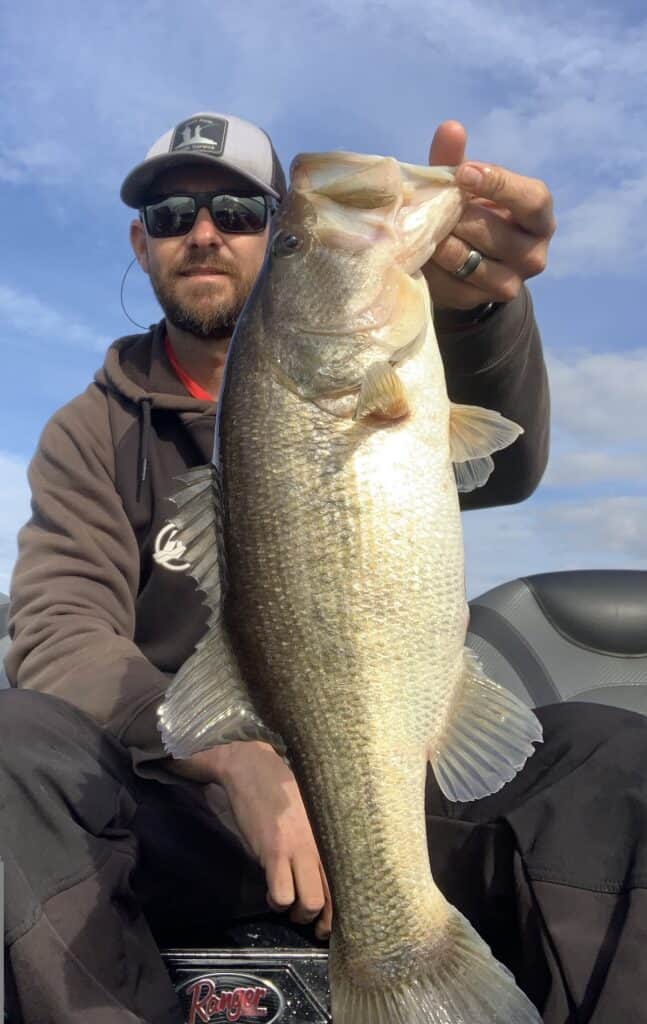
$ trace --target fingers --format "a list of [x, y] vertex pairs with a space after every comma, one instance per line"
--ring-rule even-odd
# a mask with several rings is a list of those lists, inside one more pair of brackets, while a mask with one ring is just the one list
[[555, 223], [551, 193], [542, 181], [516, 174], [499, 166], [470, 162], [461, 166], [457, 171], [456, 180], [458, 184], [476, 196], [490, 200], [500, 206], [509, 209], [516, 222], [524, 229], [537, 237], [550, 238], [555, 231]]
[[[491, 301], [504, 303], [513, 300], [519, 293], [524, 281], [541, 273], [546, 267], [550, 235], [537, 235], [520, 226], [513, 211], [493, 204], [491, 200], [479, 197], [469, 202], [452, 233], [438, 245], [431, 261], [424, 269], [433, 299], [439, 306], [466, 309]], [[467, 259], [472, 248], [482, 254], [484, 259], [468, 277], [460, 280], [454, 276]], [[551, 222], [551, 232], [554, 227], [554, 218]]]
[[450, 120], [442, 123], [437, 129], [432, 140], [429, 153], [429, 165], [455, 166], [461, 163], [464, 158], [466, 142], [466, 131], [460, 122]]
[[296, 899], [289, 918], [296, 923], [309, 924], [317, 918], [325, 907], [326, 896], [318, 857], [305, 855], [294, 860], [292, 864], [292, 869], [296, 890]]
[[296, 897], [292, 866], [288, 857], [277, 855], [268, 859], [265, 868], [267, 887], [267, 902], [271, 909], [278, 913], [284, 912], [294, 905]]
[[475, 275], [471, 274], [469, 280], [460, 280], [456, 278], [449, 272], [431, 261], [422, 269], [427, 280], [431, 297], [436, 307], [463, 310], [472, 309], [492, 300], [492, 296], [487, 295], [483, 290], [469, 283]]
[[321, 916], [317, 933], [324, 935], [329, 932], [331, 916], [330, 895], [321, 867], [317, 846], [294, 774], [279, 755], [267, 744], [251, 742], [231, 744], [229, 754], [216, 777], [220, 780], [229, 798], [234, 821], [243, 840], [264, 869], [267, 883], [267, 901], [270, 908], [277, 913], [290, 912], [291, 920], [301, 924], [311, 923]]
[[315, 931], [316, 937], [323, 941], [327, 940], [330, 936], [332, 928], [332, 921], [333, 913], [332, 900], [326, 876], [321, 863], [319, 866], [325, 897], [325, 904], [316, 926]]
[[[483, 258], [475, 270], [470, 273], [468, 278], [458, 279], [454, 276], [456, 270], [464, 264], [472, 248], [452, 235], [439, 247], [434, 256], [435, 265], [449, 276], [458, 288], [469, 286], [473, 292], [480, 293], [475, 304], [488, 301], [507, 302], [512, 301], [520, 292], [523, 282], [522, 277], [507, 265], [490, 258]], [[466, 302], [473, 297], [469, 291], [464, 297]], [[445, 287], [450, 287], [449, 281]]]
[[476, 249], [491, 260], [503, 261], [523, 279], [535, 276], [545, 270], [547, 259], [548, 239], [538, 238], [519, 228], [515, 223], [503, 216], [501, 211], [495, 211], [475, 202], [468, 204], [460, 221], [453, 230], [451, 252], [447, 252], [448, 263], [441, 259], [441, 265], [451, 272], [461, 265], [471, 248]]
[[270, 908], [277, 913], [284, 913], [290, 910], [290, 920], [298, 924], [310, 924], [317, 919], [316, 936], [323, 940], [329, 938], [332, 922], [332, 906], [330, 893], [326, 878], [318, 858], [305, 853], [291, 860], [287, 857], [276, 856], [266, 863], [267, 901]]
[[[483, 293], [482, 301], [508, 302], [515, 298], [521, 289], [523, 281], [542, 272], [546, 266], [548, 242], [529, 234], [494, 211], [477, 204], [470, 204], [452, 233], [439, 244], [434, 254], [434, 263], [452, 276], [463, 265], [472, 249], [481, 253], [484, 258], [475, 270], [464, 281]], [[466, 300], [472, 298], [468, 293]]]

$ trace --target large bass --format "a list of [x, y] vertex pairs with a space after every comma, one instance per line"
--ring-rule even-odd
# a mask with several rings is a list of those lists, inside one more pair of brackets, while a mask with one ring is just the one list
[[159, 715], [165, 746], [179, 758], [231, 739], [264, 739], [289, 758], [306, 804], [331, 887], [335, 914], [329, 962], [334, 1024], [537, 1024], [541, 1018], [467, 921], [443, 898], [430, 873], [424, 807], [427, 761], [448, 799], [466, 801], [494, 792], [515, 775], [542, 736], [534, 713], [485, 675], [465, 643], [467, 619], [458, 490], [482, 486], [493, 469], [491, 454], [515, 441], [521, 429], [494, 411], [450, 404], [422, 266], [459, 218], [466, 198], [455, 185], [450, 169], [414, 167], [389, 158], [334, 153], [299, 156], [292, 165], [290, 192], [278, 215], [266, 262], [237, 327], [228, 357], [219, 408], [214, 467], [188, 474], [175, 521], [194, 575], [212, 608], [208, 634], [172, 683]]

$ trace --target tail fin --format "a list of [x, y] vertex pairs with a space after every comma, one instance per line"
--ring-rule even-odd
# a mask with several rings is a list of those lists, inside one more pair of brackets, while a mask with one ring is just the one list
[[541, 1024], [541, 1018], [535, 1007], [517, 985], [511, 972], [494, 958], [487, 946], [464, 917], [454, 909], [450, 926], [450, 936], [424, 959], [417, 960], [421, 969], [397, 971], [392, 964], [385, 964], [370, 973], [382, 980], [372, 985], [358, 984], [337, 952], [333, 936], [330, 953], [330, 974], [333, 1021], [337, 1024]]

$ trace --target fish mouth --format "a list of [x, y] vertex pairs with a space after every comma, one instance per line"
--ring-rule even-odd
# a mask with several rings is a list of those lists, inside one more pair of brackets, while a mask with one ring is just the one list
[[363, 250], [383, 241], [393, 248], [395, 260], [400, 269], [408, 273], [421, 268], [432, 256], [438, 243], [447, 236], [459, 219], [468, 197], [455, 183], [455, 168], [436, 166], [424, 167], [397, 161], [393, 158], [340, 152], [330, 153], [307, 153], [296, 156], [291, 167], [291, 188], [311, 205], [317, 218], [316, 231], [323, 234], [322, 243], [343, 250]]

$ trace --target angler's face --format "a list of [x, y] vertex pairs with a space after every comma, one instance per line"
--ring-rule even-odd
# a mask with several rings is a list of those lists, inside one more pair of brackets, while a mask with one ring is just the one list
[[[221, 232], [216, 226], [209, 210], [203, 207], [199, 211], [192, 227], [187, 234], [163, 238], [152, 237], [139, 219], [131, 223], [131, 242], [140, 266], [150, 277], [153, 288], [167, 318], [178, 327], [198, 337], [209, 338], [233, 327], [263, 263], [270, 228], [269, 221], [263, 231], [252, 234]], [[162, 173], [156, 180], [153, 191], [156, 198], [187, 193], [227, 190], [253, 192], [253, 187], [236, 174], [197, 165], [191, 165]]]

